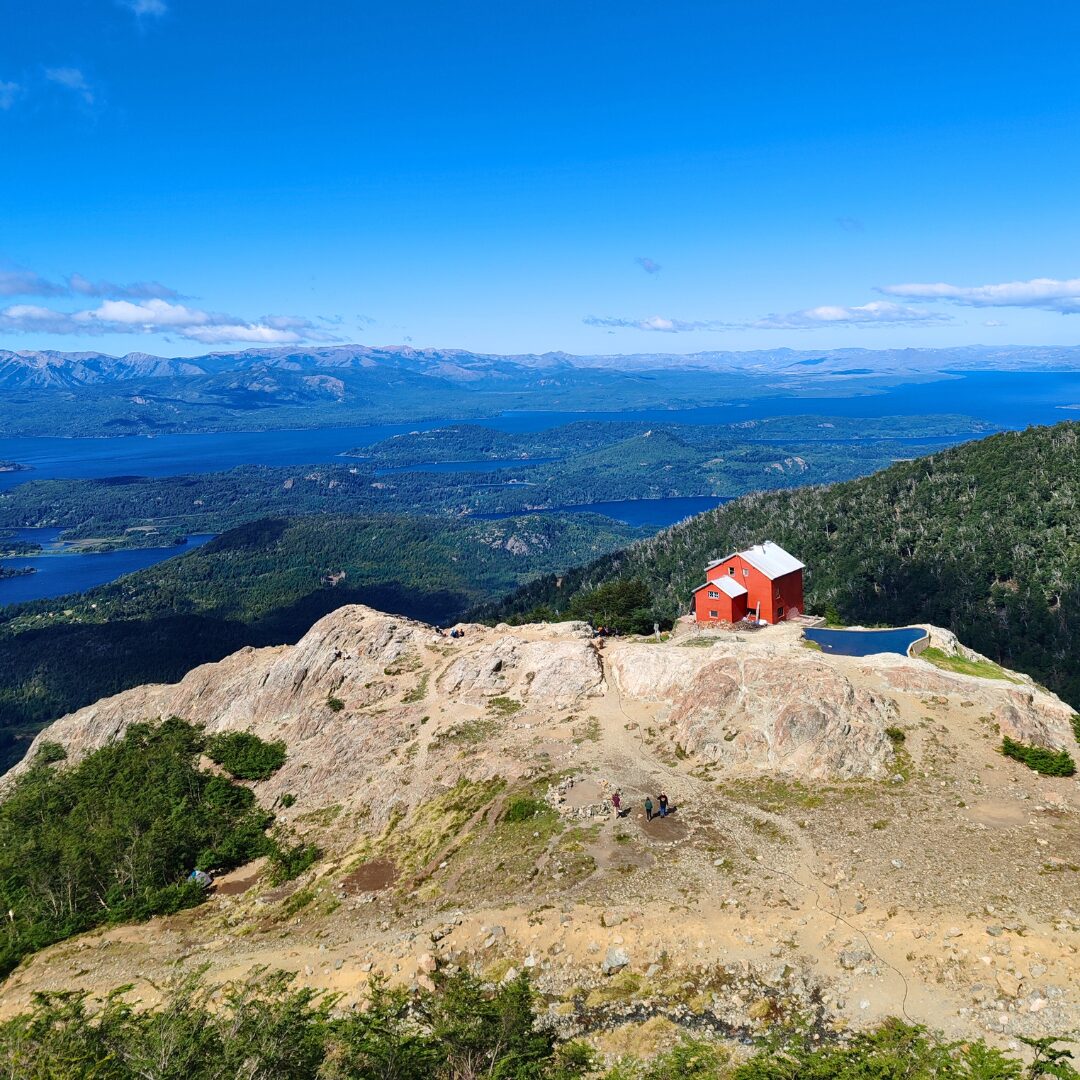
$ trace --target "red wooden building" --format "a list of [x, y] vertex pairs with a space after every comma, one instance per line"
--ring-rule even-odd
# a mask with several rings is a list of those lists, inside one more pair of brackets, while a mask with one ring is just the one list
[[706, 582], [694, 589], [694, 612], [697, 623], [735, 622], [748, 617], [755, 618], [764, 623], [773, 624], [802, 613], [803, 608], [803, 563], [770, 540], [706, 565]]

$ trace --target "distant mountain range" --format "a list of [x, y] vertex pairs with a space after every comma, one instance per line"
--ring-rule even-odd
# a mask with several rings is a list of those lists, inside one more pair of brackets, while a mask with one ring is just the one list
[[501, 355], [457, 349], [420, 349], [407, 346], [344, 346], [304, 348], [282, 347], [213, 353], [195, 357], [162, 357], [133, 352], [118, 358], [97, 352], [19, 351], [0, 350], [0, 387], [58, 389], [152, 379], [200, 380], [210, 377], [256, 373], [315, 374], [370, 371], [375, 368], [463, 383], [519, 376], [524, 373], [598, 369], [628, 372], [677, 371], [743, 372], [792, 378], [835, 376], [906, 375], [945, 370], [1003, 370], [1016, 369], [1067, 370], [1080, 368], [1080, 346], [961, 347], [957, 348], [873, 350], [868, 349], [713, 351], [690, 354], [648, 353], [605, 355], [577, 355], [561, 352]]
[[352, 345], [310, 348], [276, 347], [168, 358], [133, 352], [120, 358], [92, 352], [0, 351], [0, 436], [95, 436], [326, 427], [486, 417], [512, 411], [615, 412], [629, 410], [690, 408], [766, 396], [844, 396], [877, 392], [887, 386], [949, 378], [949, 371], [1080, 371], [1080, 347], [1043, 347], [880, 350], [790, 350], [580, 356], [559, 352], [502, 356], [462, 350]]

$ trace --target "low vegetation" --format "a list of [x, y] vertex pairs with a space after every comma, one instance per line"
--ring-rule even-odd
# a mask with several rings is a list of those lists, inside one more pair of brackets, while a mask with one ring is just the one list
[[1009, 680], [1009, 676], [1001, 667], [991, 661], [971, 659], [958, 654], [950, 654], [937, 647], [928, 647], [920, 654], [921, 658], [944, 670], [984, 678]]
[[195, 905], [205, 897], [205, 888], [187, 879], [192, 870], [225, 871], [277, 850], [276, 842], [266, 834], [273, 816], [259, 808], [250, 789], [199, 767], [199, 755], [207, 748], [200, 729], [173, 717], [157, 725], [131, 725], [120, 740], [88, 755], [73, 767], [64, 767], [49, 753], [34, 761], [0, 805], [0, 909], [11, 914], [0, 927], [0, 978], [12, 970], [24, 956], [50, 944], [104, 924], [144, 919]]
[[435, 990], [390, 989], [375, 979], [364, 1009], [338, 1010], [335, 997], [293, 986], [289, 974], [261, 972], [248, 981], [217, 988], [192, 975], [168, 987], [162, 1004], [142, 1011], [127, 1004], [123, 990], [96, 1001], [83, 994], [40, 994], [29, 1011], [0, 1022], [0, 1072], [29, 1079], [93, 1077], [99, 1080], [214, 1080], [236, 1076], [306, 1080], [464, 1080], [483, 1076], [508, 1080], [832, 1080], [1039, 1080], [1043, 1077], [1076, 1080], [1070, 1049], [1055, 1039], [1025, 1040], [1030, 1062], [977, 1041], [950, 1043], [920, 1028], [893, 1021], [844, 1041], [822, 1042], [819, 1037], [787, 1032], [768, 1039], [738, 1064], [721, 1044], [685, 1037], [650, 1060], [625, 1058], [607, 1067], [583, 1041], [560, 1042], [550, 1029], [538, 1027], [535, 995], [524, 975], [492, 987], [465, 973], [437, 977]]
[[1066, 750], [1054, 751], [1047, 748], [1017, 742], [1006, 736], [1002, 744], [1002, 752], [1005, 756], [1021, 762], [1039, 774], [1054, 777], [1068, 777], [1075, 774], [1076, 768], [1074, 760]]
[[212, 736], [206, 740], [205, 755], [237, 779], [256, 781], [267, 779], [283, 765], [286, 759], [286, 743], [279, 741], [269, 743], [248, 732], [227, 732]]

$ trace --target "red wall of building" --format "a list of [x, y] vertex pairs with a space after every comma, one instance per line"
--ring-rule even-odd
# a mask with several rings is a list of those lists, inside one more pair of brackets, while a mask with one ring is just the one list
[[[748, 590], [748, 595], [735, 603], [735, 612], [732, 608], [732, 601], [722, 591], [719, 599], [707, 599], [708, 589], [701, 589], [695, 595], [695, 618], [700, 622], [718, 621], [710, 618], [709, 611], [719, 611], [721, 621], [735, 622], [746, 614], [756, 614], [760, 603], [760, 619], [774, 624], [804, 610], [802, 571], [796, 571], [772, 580], [748, 563], [739, 555], [734, 555], [719, 566], [712, 568], [707, 575], [710, 581], [725, 575], [730, 576]], [[732, 567], [736, 573], [730, 574]]]
[[[695, 607], [695, 619], [699, 622], [737, 622], [747, 615], [746, 597], [731, 598], [720, 590], [713, 590], [719, 593], [719, 597], [709, 597], [709, 586], [698, 590], [694, 595]], [[715, 617], [710, 613], [717, 612]]]

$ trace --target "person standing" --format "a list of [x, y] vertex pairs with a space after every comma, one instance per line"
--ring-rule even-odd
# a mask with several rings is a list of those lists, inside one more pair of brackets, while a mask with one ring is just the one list
[[621, 807], [621, 795], [619, 791], [615, 791], [612, 796], [611, 801], [617, 818], [622, 816]]
[[647, 822], [652, 820], [654, 805], [651, 799], [651, 796], [646, 796], [644, 803], [644, 806]]
[[660, 793], [658, 797], [659, 812], [659, 816], [663, 818], [667, 816], [668, 808], [668, 796], [664, 793]]

